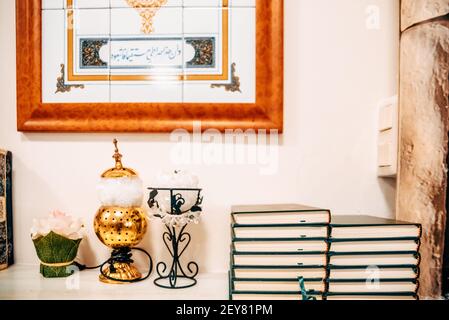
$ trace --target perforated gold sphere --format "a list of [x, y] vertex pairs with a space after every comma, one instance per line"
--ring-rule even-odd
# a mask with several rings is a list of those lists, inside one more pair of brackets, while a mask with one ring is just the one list
[[122, 247], [133, 247], [139, 244], [146, 233], [147, 227], [146, 215], [143, 209], [139, 207], [123, 208], [125, 207], [100, 207], [94, 220], [94, 229], [97, 236], [103, 244], [111, 248], [116, 249]]

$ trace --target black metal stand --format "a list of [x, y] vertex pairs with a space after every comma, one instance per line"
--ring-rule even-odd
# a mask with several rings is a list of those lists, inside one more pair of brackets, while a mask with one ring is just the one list
[[188, 273], [185, 272], [180, 262], [180, 258], [186, 250], [191, 241], [191, 235], [185, 231], [187, 225], [184, 225], [178, 233], [175, 227], [166, 226], [168, 231], [163, 234], [163, 240], [173, 259], [171, 263], [171, 266], [167, 274], [168, 267], [166, 263], [162, 262], [158, 262], [156, 269], [159, 277], [154, 282], [155, 285], [162, 288], [173, 289], [181, 289], [193, 287], [197, 284], [197, 280], [195, 278], [200, 270], [197, 263], [192, 261], [187, 264], [187, 269]]

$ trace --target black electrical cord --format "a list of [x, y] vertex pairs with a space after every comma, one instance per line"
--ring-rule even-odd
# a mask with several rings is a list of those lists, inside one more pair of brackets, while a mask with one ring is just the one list
[[[113, 250], [110, 258], [103, 263], [97, 266], [93, 267], [89, 267], [81, 264], [75, 261], [74, 264], [78, 267], [80, 271], [87, 270], [91, 270], [100, 268], [100, 271], [103, 276], [108, 279], [114, 281], [126, 283], [134, 283], [138, 282], [143, 281], [149, 278], [152, 272], [153, 268], [153, 262], [151, 257], [149, 253], [143, 249], [139, 248], [121, 248]], [[145, 277], [133, 280], [125, 280], [113, 278], [105, 274], [103, 269], [106, 264], [109, 264], [110, 271], [114, 273], [115, 271], [114, 263], [126, 263], [130, 264], [134, 262], [131, 257], [132, 257], [132, 250], [143, 252], [147, 256], [149, 260], [149, 271]]]

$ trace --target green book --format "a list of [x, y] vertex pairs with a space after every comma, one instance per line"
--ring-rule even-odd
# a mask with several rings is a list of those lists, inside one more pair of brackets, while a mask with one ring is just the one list
[[232, 266], [231, 273], [234, 278], [247, 279], [296, 279], [302, 277], [305, 279], [326, 279], [326, 269], [322, 267], [312, 268], [302, 268], [298, 267], [290, 268], [279, 268], [275, 267], [267, 268], [261, 268], [253, 267], [247, 268]]
[[350, 240], [346, 239], [345, 241], [329, 241], [329, 248], [330, 254], [334, 255], [343, 254], [356, 254], [374, 252], [395, 252], [414, 253], [419, 252], [420, 246], [420, 239], [400, 239], [378, 240], [371, 240], [367, 241], [366, 239], [357, 240], [351, 239]]
[[[232, 278], [233, 286], [233, 290], [237, 292], [265, 292], [290, 293], [296, 293], [301, 294], [299, 282], [297, 278], [295, 279], [250, 279]], [[326, 287], [325, 281], [322, 279], [303, 279], [305, 289], [308, 294], [315, 294], [313, 295], [321, 294], [325, 291]]]
[[419, 266], [421, 259], [419, 253], [413, 252], [367, 252], [365, 253], [343, 253], [335, 254], [329, 253], [329, 266], [336, 267], [355, 267], [364, 266], [369, 267], [402, 266], [406, 265]]
[[328, 239], [329, 235], [329, 229], [328, 225], [303, 225], [299, 224], [281, 225], [243, 225], [233, 224], [232, 227], [233, 239], [242, 239], [240, 240], [248, 239], [252, 240], [261, 239], [269, 240], [272, 239], [276, 240], [281, 239]]
[[[285, 301], [291, 300], [300, 301], [304, 299], [301, 293], [283, 292], [245, 292], [231, 291], [230, 296], [230, 300], [234, 300], [236, 301], [240, 300], [253, 301], [274, 301], [278, 300]], [[323, 300], [323, 294], [317, 294], [309, 293], [307, 296], [313, 300]]]
[[232, 236], [233, 250], [236, 252], [249, 252], [247, 253], [256, 252], [322, 252], [324, 253], [328, 251], [329, 245], [326, 237], [308, 237], [286, 238], [240, 238], [235, 234], [235, 230], [231, 229]]
[[414, 300], [418, 300], [419, 298], [417, 294], [412, 292], [407, 293], [399, 292], [394, 293], [393, 291], [389, 293], [377, 293], [379, 294], [371, 293], [326, 293], [324, 296], [325, 300], [330, 300], [328, 301], [337, 300], [352, 300], [350, 301], [359, 300]]
[[393, 282], [397, 280], [402, 281], [411, 281], [419, 279], [419, 267], [413, 266], [404, 266], [400, 267], [394, 266], [389, 268], [385, 267], [382, 268], [374, 266], [368, 267], [349, 267], [344, 269], [329, 267], [328, 274], [328, 282], [342, 282], [373, 281], [377, 280], [386, 282], [388, 281]]
[[327, 280], [328, 286], [327, 294], [343, 294], [348, 295], [358, 294], [367, 295], [372, 294], [376, 295], [395, 294], [403, 294], [408, 295], [412, 294], [416, 295], [419, 289], [419, 282], [417, 279], [405, 280], [393, 279], [389, 280], [385, 280], [370, 281], [353, 280], [349, 281], [337, 281]]
[[245, 267], [252, 267], [256, 266], [261, 267], [296, 267], [300, 266], [317, 267], [323, 267], [327, 265], [327, 255], [323, 252], [239, 252], [234, 249], [232, 250], [234, 266]]
[[241, 226], [245, 225], [250, 226], [262, 226], [297, 225], [325, 225], [330, 223], [330, 210], [296, 204], [279, 204], [277, 205], [252, 205], [236, 206], [232, 207], [232, 215], [234, 225]]
[[377, 241], [381, 240], [385, 241], [392, 240], [415, 240], [420, 238], [422, 233], [422, 228], [420, 224], [400, 221], [370, 216], [343, 216], [333, 215], [330, 225], [330, 242], [359, 241], [363, 240], [368, 241]]
[[[282, 264], [282, 261], [277, 261], [277, 259], [286, 257], [296, 259], [304, 254], [301, 253], [289, 253], [285, 254], [281, 253], [271, 253], [261, 255], [263, 258], [267, 254], [271, 259], [266, 264], [262, 263], [258, 264], [252, 260], [252, 257], [258, 257], [260, 254], [254, 253], [235, 253], [231, 244], [230, 263], [230, 270], [238, 270], [238, 271], [242, 277], [249, 278], [252, 273], [254, 277], [258, 278], [257, 274], [272, 271], [272, 274], [277, 274], [281, 277], [285, 277], [286, 274], [292, 274], [292, 272], [298, 272], [302, 270], [306, 270], [309, 271], [307, 276], [304, 274], [300, 275], [309, 278], [315, 271], [319, 270], [320, 275], [324, 269], [327, 274], [326, 262], [325, 255], [321, 254], [319, 255], [323, 258], [318, 262], [324, 262], [324, 264], [316, 263], [318, 264], [308, 264], [288, 263]], [[239, 258], [249, 257], [248, 261]], [[309, 254], [306, 255], [308, 258]]]

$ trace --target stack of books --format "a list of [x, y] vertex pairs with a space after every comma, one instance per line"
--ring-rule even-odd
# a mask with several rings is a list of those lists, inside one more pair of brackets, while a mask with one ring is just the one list
[[229, 276], [231, 300], [301, 300], [322, 299], [325, 295], [327, 284], [326, 280], [327, 276], [328, 246], [330, 215], [329, 210], [315, 208], [299, 205], [268, 205], [264, 206], [237, 206], [232, 208], [232, 230], [231, 263]]
[[327, 300], [370, 300], [417, 299], [420, 257], [419, 252], [421, 232], [421, 225], [367, 216], [332, 216], [331, 229], [329, 240], [330, 245], [329, 254], [328, 277], [328, 285], [325, 296]]

